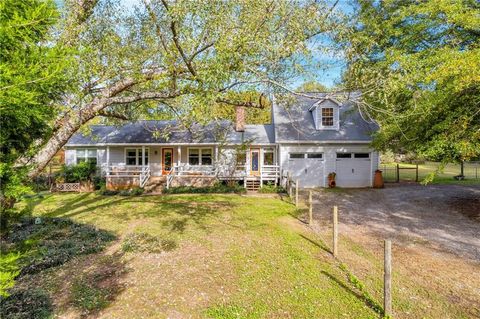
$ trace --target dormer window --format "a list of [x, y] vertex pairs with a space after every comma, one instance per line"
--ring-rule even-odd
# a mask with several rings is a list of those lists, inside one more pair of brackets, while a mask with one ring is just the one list
[[334, 109], [330, 107], [322, 107], [321, 110], [321, 116], [322, 126], [325, 127], [333, 127], [334, 125]]
[[339, 130], [340, 122], [340, 116], [339, 116], [341, 105], [338, 101], [332, 98], [324, 98], [319, 101], [311, 106], [309, 109], [312, 113], [313, 118], [316, 130]]

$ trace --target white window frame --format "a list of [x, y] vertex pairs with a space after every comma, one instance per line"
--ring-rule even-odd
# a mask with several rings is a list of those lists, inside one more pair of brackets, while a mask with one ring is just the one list
[[[191, 166], [210, 166], [214, 164], [214, 154], [213, 147], [189, 147], [187, 150], [187, 161], [188, 165], [192, 165], [190, 163], [190, 153], [192, 149], [198, 149], [199, 151], [198, 155], [199, 157], [199, 163]], [[202, 161], [202, 150], [210, 150], [211, 152], [211, 164], [203, 164]]]
[[[139, 154], [142, 150], [142, 147], [125, 147], [124, 150], [124, 155], [125, 165], [128, 166], [142, 166], [143, 162], [142, 161], [142, 156], [139, 156]], [[135, 150], [135, 164], [128, 164], [127, 157], [127, 151], [129, 150]], [[146, 162], [146, 166], [149, 166], [150, 162], [150, 151], [148, 147], [145, 147], [145, 154], [149, 155], [145, 156]]]
[[[80, 164], [78, 162], [79, 156], [78, 158], [77, 153], [79, 150], [83, 150], [85, 153], [84, 157], [82, 158], [86, 161], [84, 162], [87, 162], [89, 158], [95, 158], [96, 160], [96, 166], [98, 163], [98, 150], [95, 148], [79, 148], [75, 149], [75, 165], [76, 165]], [[89, 157], [88, 155], [88, 151], [93, 151], [91, 150], [95, 151], [95, 157]]]

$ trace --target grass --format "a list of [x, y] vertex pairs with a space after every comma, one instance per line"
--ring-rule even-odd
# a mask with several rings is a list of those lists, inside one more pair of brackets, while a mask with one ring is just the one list
[[[443, 170], [439, 171], [432, 182], [434, 184], [459, 184], [463, 185], [468, 184], [480, 184], [480, 164], [473, 164], [467, 163], [464, 167], [464, 173], [466, 177], [466, 180], [460, 181], [455, 180], [453, 177], [460, 174], [460, 164], [448, 163]], [[440, 163], [427, 161], [423, 164], [418, 164], [419, 170], [419, 181], [423, 180], [430, 174], [436, 172], [439, 168]], [[397, 163], [380, 163], [380, 168], [383, 172], [384, 181], [391, 182], [396, 181], [396, 167]], [[409, 168], [413, 168], [408, 170], [400, 170], [400, 179], [403, 181], [415, 181], [416, 175], [415, 164], [399, 163], [400, 167]]]
[[[54, 308], [54, 316], [96, 315], [113, 318], [127, 317], [158, 318], [178, 317], [213, 318], [379, 318], [378, 302], [381, 279], [358, 278], [332, 258], [328, 248], [312, 231], [297, 219], [300, 212], [291, 204], [278, 199], [241, 196], [233, 194], [223, 195], [205, 194], [128, 197], [85, 194], [47, 194], [42, 198], [37, 197], [28, 199], [19, 205], [19, 209], [27, 208], [35, 216], [70, 218], [77, 223], [86, 225], [114, 234], [118, 239], [103, 251], [90, 255], [81, 255], [58, 267], [22, 277], [18, 286], [47, 291]], [[410, 287], [394, 299], [396, 303], [409, 311], [408, 319], [425, 317], [423, 309], [417, 308], [409, 296], [416, 287]], [[362, 248], [354, 247], [357, 252]]]
[[[93, 258], [81, 258], [60, 267], [57, 271], [39, 276], [33, 282], [40, 286], [46, 286], [56, 306], [55, 314], [60, 316], [76, 309], [82, 313], [100, 311], [107, 317], [168, 317], [175, 313], [181, 317], [190, 316], [197, 318], [263, 318], [267, 317], [290, 318], [336, 318], [340, 317], [373, 318], [379, 316], [368, 304], [343, 286], [348, 284], [342, 271], [332, 263], [332, 259], [327, 252], [320, 253], [318, 246], [305, 239], [308, 230], [293, 217], [298, 213], [295, 206], [277, 199], [244, 197], [237, 195], [179, 195], [134, 197], [100, 196], [93, 194], [49, 194], [41, 198], [33, 198], [19, 205], [29, 207], [35, 216], [68, 217], [79, 223], [86, 224], [114, 233], [119, 239], [113, 250], [120, 251], [125, 270], [119, 280], [128, 282], [124, 289], [117, 289], [119, 295], [113, 296], [107, 280], [88, 277], [97, 261]], [[76, 274], [71, 280], [64, 277], [74, 269]]]

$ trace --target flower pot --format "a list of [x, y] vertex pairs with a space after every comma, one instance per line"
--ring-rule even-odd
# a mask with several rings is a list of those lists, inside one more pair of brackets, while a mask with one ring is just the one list
[[384, 182], [381, 170], [376, 170], [375, 172], [374, 179], [374, 183], [373, 187], [376, 188], [384, 188]]

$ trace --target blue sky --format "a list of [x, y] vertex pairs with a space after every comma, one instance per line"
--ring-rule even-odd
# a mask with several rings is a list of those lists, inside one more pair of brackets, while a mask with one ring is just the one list
[[[337, 52], [328, 53], [317, 51], [314, 63], [321, 66], [313, 68], [309, 72], [311, 75], [307, 77], [295, 78], [290, 81], [290, 85], [294, 87], [298, 86], [304, 82], [313, 80], [323, 84], [328, 87], [332, 87], [341, 80], [341, 74], [345, 66], [345, 62], [341, 55]], [[351, 0], [339, 0], [336, 9], [349, 14], [352, 11]], [[120, 0], [125, 8], [132, 8], [136, 5], [141, 3], [141, 0]], [[326, 45], [328, 45], [328, 40], [323, 40]], [[332, 3], [336, 0], [326, 0]]]

